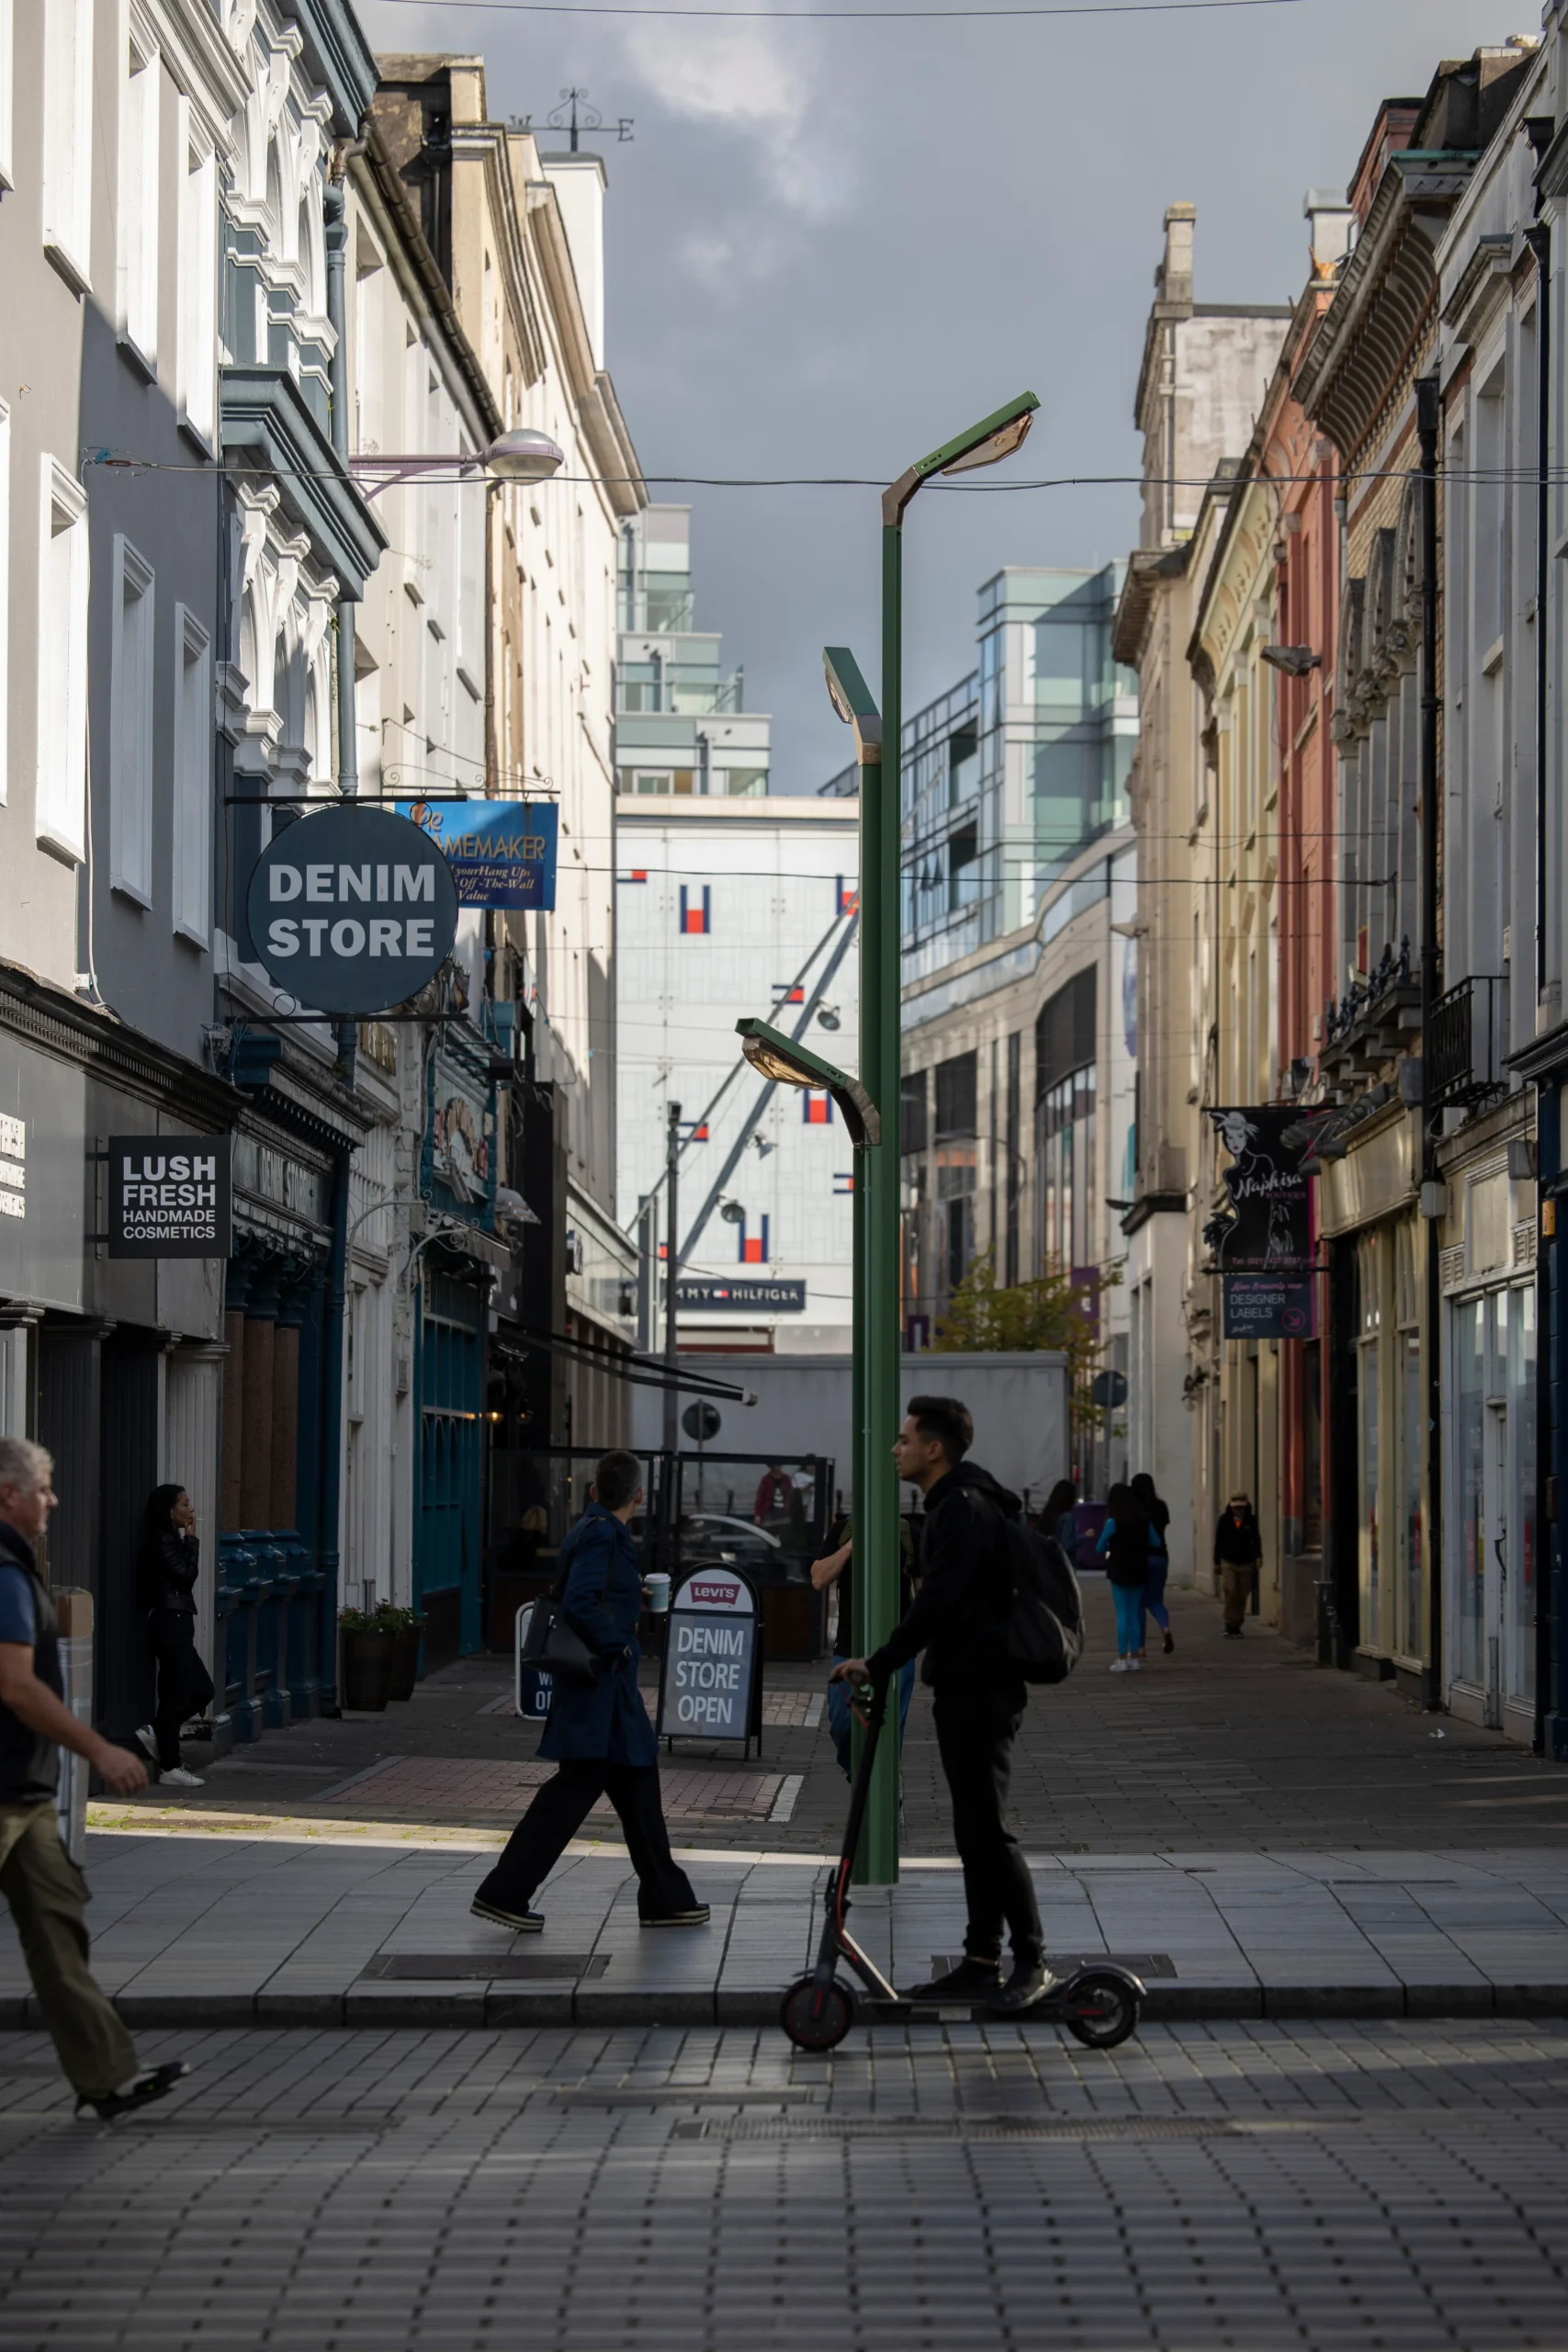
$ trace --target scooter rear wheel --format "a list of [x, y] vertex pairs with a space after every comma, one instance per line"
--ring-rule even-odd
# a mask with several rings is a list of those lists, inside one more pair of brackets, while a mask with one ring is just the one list
[[1062, 2016], [1071, 2033], [1086, 2047], [1111, 2050], [1132, 2035], [1139, 2021], [1140, 2005], [1131, 1986], [1122, 1978], [1109, 1973], [1089, 1972], [1075, 1978], [1064, 1996]]
[[857, 2012], [853, 1992], [835, 1979], [824, 1986], [808, 1975], [795, 1983], [782, 1998], [779, 2019], [785, 2034], [797, 2048], [807, 2052], [822, 2052], [836, 2047], [852, 2029]]

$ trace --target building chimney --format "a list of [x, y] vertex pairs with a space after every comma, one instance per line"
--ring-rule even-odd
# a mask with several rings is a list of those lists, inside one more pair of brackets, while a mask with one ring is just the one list
[[1314, 281], [1321, 283], [1330, 282], [1355, 243], [1357, 215], [1337, 189], [1309, 188], [1303, 201], [1303, 216], [1309, 223], [1309, 243]]
[[1177, 202], [1168, 207], [1164, 217], [1165, 239], [1164, 257], [1156, 274], [1156, 292], [1161, 301], [1191, 304], [1193, 287], [1193, 245], [1196, 206], [1187, 202]]

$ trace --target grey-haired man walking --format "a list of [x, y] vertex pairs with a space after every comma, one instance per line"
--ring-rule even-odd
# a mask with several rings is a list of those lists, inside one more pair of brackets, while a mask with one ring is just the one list
[[64, 2072], [77, 2093], [77, 2108], [110, 2119], [165, 2095], [187, 2070], [182, 2062], [141, 2071], [130, 2036], [88, 1969], [89, 1944], [82, 1913], [88, 1894], [84, 1877], [60, 1840], [57, 1810], [59, 1752], [62, 1746], [85, 1758], [113, 1792], [127, 1795], [147, 1785], [147, 1772], [139, 1759], [78, 1722], [64, 1704], [55, 1608], [33, 1552], [58, 1498], [51, 1488], [52, 1461], [47, 1451], [23, 1439], [0, 1438], [0, 1886], [16, 1925], [36, 1995]]

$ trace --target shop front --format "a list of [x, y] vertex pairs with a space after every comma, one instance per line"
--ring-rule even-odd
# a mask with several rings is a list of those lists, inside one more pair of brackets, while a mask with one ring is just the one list
[[511, 1251], [495, 1237], [495, 1057], [484, 1040], [463, 1023], [452, 1022], [429, 1049], [420, 1192], [425, 1204], [426, 1230], [416, 1254], [419, 1310], [416, 1326], [414, 1382], [419, 1430], [413, 1512], [414, 1603], [425, 1619], [423, 1658], [425, 1671], [483, 1646], [484, 1525], [483, 1437], [491, 1301], [496, 1276], [511, 1273]]

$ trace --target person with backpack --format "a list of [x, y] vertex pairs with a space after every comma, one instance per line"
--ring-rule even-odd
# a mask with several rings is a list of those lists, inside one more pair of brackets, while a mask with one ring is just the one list
[[1137, 1672], [1141, 1668], [1145, 1645], [1145, 1611], [1150, 1557], [1148, 1523], [1129, 1486], [1119, 1483], [1111, 1486], [1108, 1498], [1108, 1515], [1096, 1543], [1096, 1552], [1105, 1558], [1105, 1570], [1115, 1605], [1118, 1653], [1109, 1670], [1113, 1673]]
[[1224, 1637], [1242, 1638], [1245, 1617], [1254, 1598], [1262, 1553], [1261, 1535], [1249, 1498], [1240, 1490], [1232, 1496], [1217, 1524], [1213, 1553], [1223, 1600]]
[[[1016, 1582], [1028, 1571], [1019, 1548], [1029, 1544], [1019, 1498], [966, 1457], [973, 1442], [973, 1417], [956, 1398], [913, 1396], [893, 1449], [899, 1479], [920, 1487], [926, 1499], [921, 1583], [900, 1625], [871, 1657], [841, 1659], [831, 1679], [852, 1685], [888, 1677], [923, 1650], [922, 1678], [931, 1690], [939, 1750], [952, 1801], [954, 1838], [963, 1868], [968, 1918], [960, 1964], [907, 1996], [919, 2000], [983, 2001], [996, 2015], [1019, 2015], [1041, 2002], [1055, 1982], [1045, 1962], [1043, 1929], [1030, 1871], [1006, 1817], [1012, 1750], [1027, 1701], [1026, 1675], [1008, 1645]], [[1010, 1938], [1012, 1967], [1005, 1983], [999, 1974], [1004, 1928]]]
[[1157, 1494], [1150, 1473], [1137, 1473], [1130, 1482], [1131, 1492], [1144, 1513], [1148, 1527], [1148, 1569], [1145, 1600], [1146, 1610], [1162, 1631], [1164, 1654], [1173, 1654], [1175, 1646], [1165, 1594], [1169, 1567], [1168, 1531], [1171, 1515], [1168, 1507]]
[[533, 1906], [533, 1897], [601, 1795], [607, 1792], [617, 1815], [638, 1882], [638, 1924], [645, 1928], [705, 1926], [711, 1915], [671, 1855], [660, 1790], [657, 1739], [637, 1681], [638, 1646], [635, 1638], [644, 1595], [637, 1552], [627, 1523], [643, 1498], [637, 1457], [615, 1449], [598, 1461], [587, 1509], [561, 1542], [555, 1598], [570, 1630], [591, 1655], [591, 1671], [583, 1680], [558, 1675], [538, 1754], [558, 1763], [558, 1771], [541, 1787], [470, 1904], [472, 1915], [519, 1932], [542, 1932], [546, 1920]]

